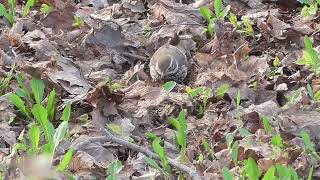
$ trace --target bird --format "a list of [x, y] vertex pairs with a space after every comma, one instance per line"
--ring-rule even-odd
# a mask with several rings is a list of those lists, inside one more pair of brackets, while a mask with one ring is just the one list
[[188, 70], [188, 66], [187, 57], [183, 51], [177, 47], [170, 44], [166, 44], [162, 46], [153, 54], [153, 55], [150, 61], [149, 66], [150, 70], [150, 74], [153, 80], [157, 80], [174, 81], [180, 83], [186, 78]]

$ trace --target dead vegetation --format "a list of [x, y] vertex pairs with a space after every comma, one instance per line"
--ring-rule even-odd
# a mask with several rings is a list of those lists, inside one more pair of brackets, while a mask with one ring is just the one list
[[[0, 78], [0, 143], [0, 170], [3, 179], [28, 179], [32, 178], [75, 179], [212, 179], [319, 179], [319, 158], [318, 154], [320, 135], [320, 102], [319, 14], [317, 1], [275, 0], [225, 0], [220, 4], [219, 0], [120, 0], [98, 0], [64, 1], [58, 0], [27, 2], [8, 0], [0, 8]], [[167, 45], [177, 47], [176, 54], [183, 53], [182, 59], [187, 58], [188, 73], [185, 79], [168, 78], [175, 81], [153, 80], [150, 75], [149, 63], [157, 49]], [[179, 73], [164, 63], [163, 71]]]

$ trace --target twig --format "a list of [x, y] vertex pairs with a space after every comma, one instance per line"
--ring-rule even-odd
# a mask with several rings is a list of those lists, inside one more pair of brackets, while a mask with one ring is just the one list
[[[143, 153], [150, 157], [156, 159], [160, 160], [159, 159], [158, 155], [149, 150], [145, 148], [132, 143], [126, 141], [120, 138], [113, 135], [108, 131], [104, 129], [106, 135], [105, 136], [93, 137], [87, 140], [77, 144], [74, 147], [74, 154], [82, 148], [92, 143], [94, 143], [98, 142], [103, 143], [109, 141], [122, 145], [135, 151]], [[202, 180], [201, 176], [197, 173], [195, 169], [187, 167], [187, 166], [170, 158], [168, 158], [169, 163], [173, 166], [177, 168], [177, 169], [186, 173], [190, 176], [192, 180]]]
[[122, 53], [122, 54], [127, 57], [132, 58], [146, 62], [148, 61], [148, 58], [146, 57], [134, 54], [125, 52]]

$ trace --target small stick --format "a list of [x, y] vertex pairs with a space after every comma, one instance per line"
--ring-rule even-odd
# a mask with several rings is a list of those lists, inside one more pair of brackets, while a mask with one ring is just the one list
[[123, 52], [122, 54], [127, 57], [132, 58], [146, 62], [148, 61], [148, 58], [143, 56], [137, 55], [131, 53]]
[[[92, 143], [94, 143], [98, 142], [103, 143], [109, 141], [122, 145], [135, 151], [143, 153], [152, 158], [159, 159], [159, 156], [151, 151], [145, 148], [132, 143], [126, 141], [120, 138], [113, 135], [108, 131], [104, 129], [106, 135], [105, 136], [93, 137], [87, 140], [77, 144], [74, 147], [74, 154], [82, 148]], [[201, 176], [197, 173], [195, 169], [187, 167], [187, 166], [170, 158], [168, 158], [169, 163], [173, 166], [177, 168], [177, 169], [186, 173], [190, 176], [192, 180], [202, 180]]]

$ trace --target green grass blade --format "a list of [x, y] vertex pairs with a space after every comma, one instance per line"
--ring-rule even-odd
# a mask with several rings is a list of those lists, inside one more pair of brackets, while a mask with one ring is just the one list
[[313, 173], [314, 169], [312, 165], [311, 168], [310, 168], [307, 180], [312, 180]]
[[7, 87], [8, 87], [13, 76], [13, 72], [15, 67], [15, 64], [12, 64], [11, 69], [8, 74], [7, 76], [2, 82], [0, 86], [0, 95], [2, 95]]
[[253, 158], [249, 157], [245, 164], [245, 169], [246, 173], [250, 180], [259, 180], [260, 175], [261, 177], [261, 172], [257, 164]]
[[172, 91], [176, 85], [176, 82], [174, 81], [169, 81], [167, 82], [162, 86], [164, 90], [168, 93]]
[[311, 58], [313, 64], [317, 64], [319, 63], [318, 56], [317, 52], [313, 49], [312, 44], [312, 43], [311, 39], [307, 36], [304, 37], [304, 42], [306, 50], [306, 51]]
[[9, 11], [8, 20], [12, 26], [13, 23], [14, 25], [15, 19], [15, 12], [16, 0], [8, 0], [9, 6]]
[[238, 145], [238, 141], [235, 141], [232, 146], [231, 151], [232, 149], [232, 159], [234, 163], [237, 163], [238, 159], [239, 149]]
[[219, 18], [220, 16], [220, 14], [222, 10], [222, 0], [215, 0], [214, 3], [214, 9], [216, 17]]
[[218, 99], [222, 99], [224, 96], [224, 94], [228, 92], [230, 87], [230, 85], [228, 84], [224, 84], [222, 85], [217, 88], [216, 96]]
[[119, 178], [118, 179], [118, 174], [119, 174], [123, 167], [122, 163], [120, 162], [122, 161], [116, 160], [114, 161], [109, 165], [108, 170], [108, 175], [107, 180], [118, 180]]
[[46, 15], [50, 13], [53, 9], [53, 8], [46, 4], [42, 4], [40, 10], [41, 13]]
[[262, 121], [264, 128], [265, 131], [268, 135], [271, 131], [271, 126], [267, 117], [265, 116], [262, 117]]
[[25, 82], [23, 74], [19, 73], [16, 75], [16, 79], [18, 83], [21, 90], [18, 90], [21, 92], [20, 96], [17, 92], [17, 96], [18, 95], [21, 97], [23, 97], [27, 99], [30, 103], [30, 104], [34, 104], [28, 89], [25, 84]]
[[29, 140], [30, 140], [32, 146], [32, 150], [33, 154], [37, 154], [38, 152], [39, 143], [40, 139], [40, 131], [39, 127], [35, 124], [33, 124], [29, 130], [28, 132], [29, 136]]
[[55, 115], [55, 107], [56, 103], [55, 99], [56, 95], [55, 89], [53, 89], [50, 93], [48, 98], [48, 102], [46, 107], [48, 114], [48, 116], [49, 120], [53, 120]]
[[234, 180], [235, 179], [234, 176], [231, 172], [227, 167], [223, 167], [222, 170], [223, 179], [226, 180]]
[[61, 122], [57, 129], [56, 129], [53, 137], [53, 141], [56, 148], [59, 144], [61, 140], [62, 141], [65, 137], [67, 133], [68, 127], [68, 122], [64, 121], [62, 122]]
[[36, 104], [32, 109], [32, 113], [35, 119], [35, 121], [36, 119], [38, 123], [41, 124], [42, 128], [43, 127], [47, 124], [48, 120], [47, 115], [47, 111], [42, 105]]
[[265, 174], [262, 180], [276, 180], [275, 171], [275, 166], [271, 166]]
[[212, 18], [212, 14], [210, 10], [207, 8], [203, 6], [200, 7], [200, 12], [202, 16], [207, 22], [208, 24], [210, 22]]
[[155, 160], [151, 158], [146, 156], [145, 158], [144, 156], [144, 160], [151, 166], [156, 169], [160, 171], [162, 171], [162, 170], [158, 164]]
[[17, 107], [22, 114], [28, 118], [30, 118], [29, 112], [24, 102], [20, 97], [13, 93], [10, 93], [9, 95], [9, 99], [11, 102], [12, 103]]
[[70, 118], [71, 112], [71, 102], [68, 102], [63, 111], [63, 113], [61, 119], [62, 120], [68, 122]]
[[34, 97], [37, 104], [41, 104], [43, 99], [45, 86], [44, 82], [40, 79], [36, 78], [32, 78], [31, 81], [31, 86]]
[[74, 147], [71, 147], [64, 156], [62, 160], [59, 164], [57, 168], [57, 170], [61, 172], [65, 172], [67, 169], [72, 159], [74, 149], [72, 148]]
[[7, 19], [8, 19], [9, 14], [8, 13], [5, 6], [4, 5], [0, 3], [0, 15], [3, 16]]
[[22, 16], [23, 18], [27, 16], [30, 11], [30, 9], [34, 6], [35, 2], [35, 0], [28, 0], [23, 10]]

